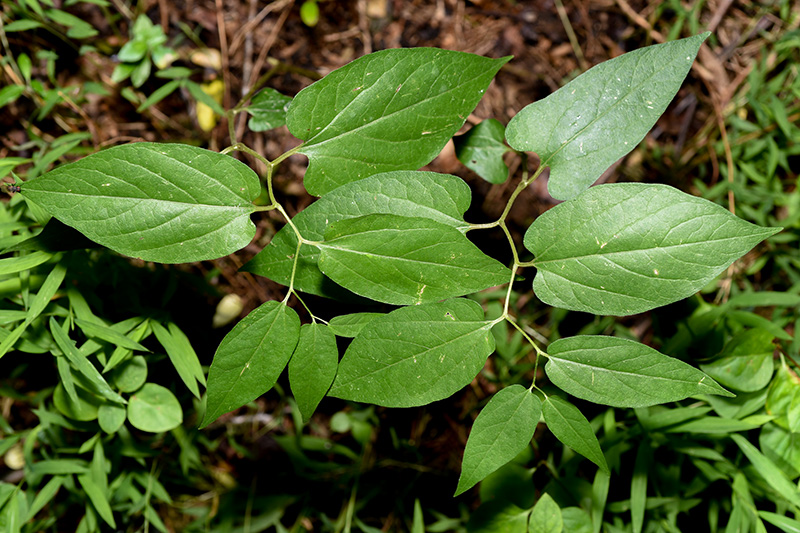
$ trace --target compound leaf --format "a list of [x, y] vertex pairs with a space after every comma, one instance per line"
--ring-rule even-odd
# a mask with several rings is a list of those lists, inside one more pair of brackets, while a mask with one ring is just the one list
[[593, 462], [606, 474], [611, 474], [596, 436], [590, 424], [575, 406], [560, 397], [550, 395], [543, 401], [543, 412], [545, 423], [556, 438], [564, 444]]
[[473, 110], [496, 73], [510, 58], [493, 59], [465, 53], [431, 48], [383, 50], [360, 58], [331, 73], [298, 93], [290, 105], [286, 120], [290, 132], [304, 141], [299, 151], [309, 156], [309, 166], [303, 182], [312, 195], [322, 196], [341, 185], [384, 171], [420, 168], [431, 161], [464, 123], [466, 118]]
[[456, 154], [460, 162], [470, 169], [477, 173], [480, 177], [493, 184], [501, 184], [507, 181], [509, 170], [503, 159], [503, 155], [509, 150], [503, 142], [505, 134], [504, 126], [497, 119], [488, 119], [481, 122], [464, 134], [453, 138]]
[[549, 96], [522, 109], [508, 124], [506, 134], [510, 146], [519, 151], [534, 151], [540, 156], [542, 166], [550, 167], [549, 192], [555, 199], [568, 200], [585, 190], [612, 164], [628, 153], [641, 141], [670, 103], [686, 76], [702, 43], [711, 34], [707, 32], [697, 36], [638, 49], [595, 66]]
[[541, 415], [541, 401], [528, 390], [519, 385], [511, 385], [501, 390], [492, 397], [475, 420], [466, 445], [461, 473], [455, 495], [459, 495], [514, 458], [529, 445]]
[[332, 280], [359, 295], [385, 303], [403, 305], [431, 302], [479, 291], [509, 281], [509, 271], [497, 261], [485, 255], [460, 231], [434, 220], [390, 215], [368, 215], [363, 217], [348, 219], [331, 224], [320, 247], [319, 268]]
[[257, 174], [245, 165], [229, 156], [187, 145], [175, 144], [135, 143], [111, 148], [59, 167], [38, 178], [26, 182], [23, 194], [63, 222], [81, 232], [90, 239], [119, 253], [149, 261], [168, 263], [192, 262], [226, 256], [247, 245], [255, 234], [255, 227], [249, 218], [254, 209], [251, 202], [259, 195], [261, 188]]
[[641, 407], [676, 401], [698, 394], [717, 394], [733, 396], [701, 371], [679, 360], [667, 356], [648, 346], [626, 339], [604, 336], [577, 336], [557, 340], [548, 347], [548, 360], [545, 370], [552, 383], [572, 395], [585, 400], [616, 407]]
[[443, 302], [404, 307], [371, 321], [352, 342], [340, 362], [338, 373], [329, 395], [343, 399], [370, 403], [391, 407], [410, 407], [423, 405], [446, 398], [465, 386], [477, 375], [494, 349], [494, 341], [490, 331], [493, 322], [484, 320], [483, 310], [476, 302], [464, 299], [454, 299]]
[[218, 417], [251, 401], [272, 388], [291, 357], [299, 340], [300, 320], [295, 311], [279, 301], [268, 301], [250, 313], [227, 334], [216, 351], [208, 376], [206, 412], [201, 427], [205, 426]]
[[300, 330], [299, 341], [288, 366], [288, 376], [292, 392], [304, 421], [308, 420], [330, 387], [336, 375], [338, 363], [338, 350], [333, 332], [325, 325], [315, 323], [303, 325]]
[[[461, 179], [453, 175], [419, 171], [394, 171], [374, 175], [368, 178], [344, 185], [324, 196], [291, 219], [303, 237], [310, 240], [322, 240], [329, 224], [345, 219], [380, 213], [432, 219], [465, 232], [469, 226], [462, 217], [470, 205], [471, 195], [469, 186]], [[294, 257], [297, 252], [297, 237], [292, 228], [286, 225], [274, 236], [270, 244], [245, 265], [244, 270], [269, 278], [287, 286], [291, 278]], [[319, 248], [304, 245], [300, 250], [294, 282], [295, 289], [312, 294], [342, 299], [351, 294], [326, 278], [318, 268]]]
[[696, 292], [759, 242], [781, 229], [757, 226], [738, 218], [720, 206], [665, 185], [627, 183], [602, 185], [589, 189], [576, 198], [548, 210], [529, 227], [524, 238], [524, 246], [536, 255], [534, 263], [538, 270], [533, 285], [535, 294], [546, 304], [567, 309], [617, 316], [639, 313], [685, 298]]

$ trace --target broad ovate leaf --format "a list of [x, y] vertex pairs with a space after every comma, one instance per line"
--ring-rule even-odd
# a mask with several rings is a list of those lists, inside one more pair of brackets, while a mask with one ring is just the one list
[[279, 301], [268, 301], [251, 312], [230, 331], [219, 345], [210, 368], [207, 383], [207, 401], [206, 412], [201, 426], [205, 426], [221, 415], [237, 408], [255, 399], [272, 388], [291, 357], [299, 340], [300, 320], [295, 311]]
[[563, 528], [563, 520], [561, 510], [559, 506], [548, 493], [544, 493], [535, 504], [530, 515], [528, 533], [561, 533]]
[[483, 254], [463, 233], [452, 227], [430, 219], [387, 215], [368, 215], [363, 217], [344, 220], [331, 224], [320, 247], [319, 267], [324, 274], [340, 285], [361, 296], [389, 304], [404, 305], [425, 303], [468, 294], [508, 282], [511, 272], [499, 262]]
[[681, 400], [697, 394], [717, 394], [733, 396], [701, 371], [677, 359], [667, 356], [648, 346], [626, 339], [604, 336], [576, 336], [557, 340], [548, 347], [548, 360], [545, 370], [552, 383], [573, 396], [596, 403], [618, 407], [642, 407]]
[[57, 168], [25, 184], [24, 195], [66, 224], [78, 230], [90, 239], [119, 253], [149, 261], [168, 263], [194, 262], [228, 255], [249, 244], [256, 231], [249, 217], [254, 210], [252, 202], [259, 194], [261, 188], [257, 174], [244, 164], [229, 156], [191, 146], [179, 144], [134, 143], [110, 148]]
[[589, 422], [574, 405], [557, 396], [551, 395], [543, 401], [542, 410], [545, 423], [556, 438], [564, 444], [596, 464], [604, 473], [610, 473], [607, 463], [595, 434]]
[[338, 363], [338, 351], [334, 334], [327, 326], [316, 323], [302, 325], [300, 332], [299, 341], [288, 366], [288, 375], [291, 388], [304, 422], [309, 419], [319, 403], [326, 394], [336, 375]]
[[476, 302], [464, 299], [454, 299], [443, 302], [404, 307], [371, 321], [352, 342], [340, 362], [338, 373], [329, 394], [334, 397], [392, 407], [411, 407], [423, 405], [446, 398], [470, 383], [483, 367], [487, 358], [494, 350], [494, 341], [490, 331], [493, 322], [484, 320], [483, 310]]
[[133, 427], [146, 432], [159, 433], [171, 430], [179, 426], [183, 420], [183, 413], [179, 402], [170, 390], [160, 385], [153, 383], [146, 383], [143, 387], [131, 395], [128, 405], [128, 419]]
[[286, 120], [290, 132], [304, 141], [299, 151], [309, 156], [309, 167], [304, 179], [305, 188], [313, 195], [321, 196], [344, 184], [384, 171], [420, 168], [430, 162], [464, 123], [466, 118], [473, 110], [496, 73], [510, 58], [492, 59], [466, 53], [429, 48], [383, 50], [360, 58], [331, 73], [298, 93], [290, 105]]
[[[294, 217], [292, 221], [304, 238], [315, 241], [321, 241], [328, 225], [345, 219], [380, 213], [414, 217], [429, 218], [463, 231], [469, 227], [462, 217], [470, 205], [471, 195], [469, 187], [462, 179], [452, 175], [420, 171], [394, 171], [374, 175], [368, 178], [344, 185], [319, 199]], [[297, 251], [297, 236], [288, 224], [276, 233], [270, 244], [245, 265], [243, 270], [267, 277], [286, 286], [290, 282], [295, 255]], [[352, 293], [343, 289], [324, 276], [318, 267], [319, 249], [312, 246], [304, 246], [300, 249], [293, 288], [307, 293], [339, 299], [344, 299]]]
[[565, 200], [573, 198], [594, 183], [609, 166], [631, 151], [644, 137], [663, 113], [677, 92], [688, 72], [702, 43], [711, 34], [707, 32], [693, 37], [638, 49], [595, 66], [549, 96], [522, 109], [508, 124], [506, 134], [509, 145], [518, 151], [534, 151], [539, 155], [542, 166], [550, 167], [549, 192], [554, 198]]
[[514, 458], [528, 446], [541, 416], [541, 401], [527, 389], [519, 385], [511, 385], [497, 392], [479, 414], [474, 423], [465, 448], [462, 469], [455, 495], [459, 495]]
[[248, 122], [248, 127], [253, 131], [265, 131], [283, 126], [286, 121], [286, 114], [292, 98], [284, 95], [272, 88], [265, 88], [259, 92], [253, 97], [250, 105], [245, 108], [248, 113], [252, 115]]
[[686, 298], [700, 289], [757, 244], [781, 229], [760, 227], [738, 218], [725, 209], [709, 201], [686, 194], [666, 185], [626, 183], [602, 185], [589, 189], [573, 200], [557, 205], [535, 220], [524, 236], [524, 246], [535, 254], [534, 266], [538, 269], [533, 285], [534, 291], [541, 300], [552, 306], [597, 314], [623, 316], [642, 312]]
[[759, 328], [755, 328], [738, 333], [727, 343], [720, 357], [712, 362], [701, 366], [702, 370], [725, 386], [744, 392], [754, 392], [762, 389], [770, 383], [774, 369], [773, 355], [775, 350], [774, 337], [770, 332]]
[[464, 134], [453, 138], [456, 154], [460, 162], [470, 169], [477, 173], [480, 177], [493, 184], [503, 184], [508, 177], [509, 170], [502, 157], [509, 149], [503, 142], [505, 134], [504, 126], [497, 119], [488, 119], [481, 122]]

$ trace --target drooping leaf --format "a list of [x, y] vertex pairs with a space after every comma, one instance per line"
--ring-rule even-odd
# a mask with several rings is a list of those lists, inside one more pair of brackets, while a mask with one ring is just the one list
[[265, 131], [283, 126], [286, 122], [286, 116], [288, 108], [292, 98], [284, 95], [272, 88], [265, 88], [257, 93], [252, 99], [250, 105], [245, 108], [247, 112], [252, 115], [248, 122], [248, 128], [255, 132]]
[[572, 395], [585, 400], [616, 407], [641, 407], [676, 401], [698, 394], [717, 394], [733, 396], [701, 371], [679, 360], [667, 356], [648, 346], [626, 339], [604, 336], [577, 336], [557, 340], [548, 347], [548, 360], [545, 370], [552, 383]]
[[511, 385], [501, 390], [492, 397], [475, 420], [465, 448], [462, 469], [455, 495], [459, 495], [511, 460], [529, 445], [541, 414], [541, 401], [528, 390], [519, 385]]
[[316, 323], [303, 325], [300, 330], [299, 341], [288, 366], [288, 374], [292, 392], [304, 421], [309, 419], [319, 403], [326, 394], [336, 375], [338, 363], [338, 351], [334, 334], [327, 326]]
[[573, 200], [558, 205], [541, 215], [528, 229], [524, 238], [524, 246], [536, 255], [534, 263], [538, 271], [533, 283], [535, 295], [551, 306], [599, 314], [622, 316], [643, 312], [687, 297], [696, 292], [759, 242], [781, 229], [756, 226], [736, 217], [720, 206], [664, 185], [628, 183], [602, 185], [589, 189]]
[[701, 365], [702, 370], [725, 386], [745, 392], [754, 392], [767, 386], [771, 379], [774, 370], [773, 355], [775, 348], [773, 344], [774, 337], [770, 332], [760, 329], [750, 329], [742, 332], [734, 336], [726, 345], [719, 359], [707, 364]]
[[68, 225], [73, 227], [94, 241], [122, 254], [163, 263], [193, 262], [225, 256], [247, 245], [255, 234], [255, 227], [248, 216], [255, 210], [251, 202], [260, 194], [259, 178], [252, 169], [229, 156], [191, 146], [178, 144], [135, 143], [111, 148], [59, 167], [38, 178], [28, 181], [22, 194]]
[[359, 295], [381, 302], [399, 305], [419, 304], [467, 294], [509, 282], [509, 270], [497, 261], [485, 255], [460, 231], [431, 219], [406, 217], [393, 215], [368, 215], [363, 217], [344, 220], [331, 224], [320, 247], [319, 267], [323, 273], [337, 283]]
[[89, 498], [94, 508], [103, 520], [112, 528], [116, 528], [116, 525], [110, 503], [106, 494], [101, 487], [96, 484], [90, 475], [86, 474], [82, 474], [77, 476], [78, 481], [84, 492]]
[[166, 351], [172, 363], [183, 382], [196, 398], [200, 397], [198, 383], [205, 385], [205, 377], [196, 354], [185, 334], [171, 321], [168, 325], [168, 329], [153, 320], [151, 324], [154, 334]]
[[[469, 187], [462, 179], [451, 175], [417, 171], [396, 171], [378, 174], [340, 187], [316, 201], [292, 219], [298, 230], [304, 238], [315, 241], [323, 240], [327, 225], [346, 219], [380, 213], [414, 217], [429, 218], [463, 231], [469, 227], [462, 217], [470, 205], [471, 195]], [[297, 249], [297, 237], [291, 227], [286, 225], [274, 236], [270, 244], [245, 265], [244, 270], [266, 277], [288, 286]], [[295, 289], [308, 293], [340, 299], [352, 294], [326, 278], [318, 268], [319, 249], [312, 246], [302, 246], [300, 251], [295, 278]]]
[[596, 436], [590, 424], [575, 406], [557, 396], [549, 395], [543, 403], [543, 410], [544, 420], [550, 430], [558, 440], [593, 462], [605, 473], [611, 474]]
[[758, 515], [766, 521], [787, 533], [800, 533], [800, 521], [788, 517], [777, 513], [759, 510]]
[[491, 322], [484, 320], [482, 308], [474, 300], [454, 299], [443, 302], [401, 308], [370, 322], [352, 342], [341, 360], [338, 373], [329, 395], [345, 399], [392, 407], [410, 407], [424, 405], [448, 397], [471, 382], [481, 369], [494, 348], [494, 341], [490, 332]]
[[206, 412], [201, 427], [205, 426], [220, 416], [253, 400], [272, 388], [291, 357], [299, 340], [300, 321], [295, 311], [278, 301], [268, 301], [253, 311], [237, 324], [225, 337], [216, 351], [208, 376]]
[[595, 66], [549, 96], [522, 109], [508, 124], [506, 134], [510, 146], [519, 151], [534, 151], [540, 156], [542, 166], [550, 167], [549, 192], [556, 199], [567, 200], [575, 197], [594, 183], [609, 166], [634, 149], [667, 108], [686, 76], [702, 43], [711, 34], [707, 32], [693, 37], [638, 49]]
[[504, 126], [497, 119], [488, 119], [481, 122], [464, 134], [453, 138], [456, 154], [460, 162], [491, 184], [501, 184], [507, 181], [509, 170], [503, 159], [503, 155], [508, 151], [508, 147], [503, 143], [505, 132]]
[[366, 312], [344, 315], [340, 315], [332, 318], [329, 322], [329, 328], [336, 336], [350, 338], [356, 337], [364, 327], [375, 319], [383, 315], [383, 313]]
[[153, 383], [146, 383], [143, 387], [131, 395], [128, 405], [128, 419], [132, 426], [143, 431], [157, 433], [173, 430], [183, 422], [183, 413], [179, 402], [170, 390], [160, 385]]
[[313, 195], [321, 196], [346, 183], [391, 170], [415, 170], [430, 162], [458, 130], [475, 107], [496, 73], [510, 58], [492, 59], [465, 53], [429, 48], [383, 50], [360, 58], [329, 74], [300, 92], [290, 105], [286, 120], [290, 132], [304, 141], [300, 151], [309, 157], [309, 167], [304, 179], [305, 188]]
[[549, 494], [544, 493], [536, 503], [532, 510], [529, 521], [528, 530], [529, 533], [561, 533], [563, 526], [563, 521], [560, 508]]

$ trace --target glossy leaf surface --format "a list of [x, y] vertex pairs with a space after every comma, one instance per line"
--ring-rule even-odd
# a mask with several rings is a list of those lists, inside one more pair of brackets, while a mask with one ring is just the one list
[[475, 107], [495, 74], [510, 58], [492, 59], [465, 53], [428, 48], [382, 50], [360, 58], [331, 73], [298, 93], [290, 105], [286, 120], [290, 132], [304, 141], [300, 151], [309, 157], [309, 167], [304, 179], [305, 187], [311, 194], [321, 196], [346, 183], [362, 179], [374, 174], [391, 170], [418, 169], [431, 161], [458, 130]]
[[218, 417], [251, 401], [272, 388], [291, 357], [299, 340], [300, 321], [295, 311], [280, 302], [268, 301], [250, 313], [227, 334], [217, 349], [208, 375], [207, 400], [206, 412], [201, 427], [207, 425]]
[[623, 316], [642, 312], [680, 300], [698, 291], [732, 263], [762, 240], [777, 232], [780, 228], [763, 228], [739, 219], [723, 208], [706, 200], [688, 195], [668, 186], [628, 183], [595, 186], [574, 199], [556, 206], [537, 218], [525, 234], [524, 246], [536, 255], [534, 263], [538, 270], [533, 285], [536, 296], [551, 306], [599, 314]]
[[446, 398], [470, 383], [481, 369], [494, 348], [494, 341], [490, 332], [491, 322], [484, 320], [482, 308], [474, 301], [463, 299], [452, 299], [444, 302], [405, 307], [396, 310], [369, 323], [349, 346], [339, 365], [339, 371], [329, 394], [334, 397], [392, 407], [410, 407], [423, 405]]
[[557, 340], [548, 347], [548, 360], [545, 370], [552, 383], [572, 395], [596, 403], [618, 407], [641, 407], [676, 401], [698, 394], [719, 394], [733, 396], [699, 370], [679, 360], [667, 356], [648, 346], [626, 339], [604, 336], [577, 336]]
[[700, 46], [710, 33], [706, 33], [692, 37], [638, 49], [595, 66], [549, 96], [524, 108], [509, 122], [506, 132], [508, 143], [516, 150], [537, 152], [543, 166], [550, 167], [549, 192], [556, 199], [567, 200], [575, 197], [594, 183], [609, 166], [634, 149], [663, 113], [677, 92], [693, 63]]
[[288, 375], [292, 392], [304, 421], [309, 419], [319, 403], [326, 394], [336, 375], [338, 363], [338, 351], [334, 334], [327, 326], [316, 323], [301, 325], [298, 344], [288, 366]]
[[231, 157], [192, 146], [176, 144], [135, 143], [111, 148], [61, 166], [42, 176], [26, 183], [24, 195], [66, 224], [75, 228], [92, 240], [124, 255], [164, 263], [192, 262], [225, 256], [247, 245], [255, 234], [255, 227], [249, 218], [254, 209], [251, 202], [261, 193], [259, 179], [253, 170]]
[[[415, 171], [396, 171], [379, 174], [345, 185], [324, 196], [291, 219], [305, 239], [321, 241], [329, 224], [345, 219], [380, 213], [412, 217], [429, 218], [463, 231], [469, 226], [462, 217], [470, 205], [471, 195], [469, 187], [463, 180], [452, 175]], [[297, 237], [291, 227], [286, 225], [274, 236], [270, 244], [245, 265], [244, 270], [269, 278], [288, 286], [297, 247]], [[326, 278], [318, 268], [319, 249], [312, 246], [303, 246], [300, 251], [295, 278], [295, 288], [308, 293], [335, 298], [341, 298], [351, 294]]]
[[593, 462], [605, 473], [610, 474], [608, 466], [596, 436], [588, 421], [574, 405], [559, 397], [550, 394], [542, 403], [544, 420], [550, 430], [559, 441]]
[[426, 303], [467, 294], [505, 283], [509, 280], [509, 271], [497, 261], [485, 255], [460, 231], [431, 219], [406, 217], [391, 215], [369, 215], [362, 217], [344, 220], [331, 224], [320, 247], [319, 269], [335, 282], [357, 294], [381, 302], [399, 305]]
[[541, 400], [521, 385], [512, 385], [504, 388], [495, 394], [481, 411], [474, 423], [465, 447], [462, 469], [455, 495], [459, 495], [514, 458], [529, 445], [541, 414]]
[[488, 119], [481, 122], [464, 134], [453, 138], [456, 154], [460, 162], [491, 184], [501, 184], [507, 180], [509, 170], [503, 159], [503, 155], [508, 151], [508, 147], [502, 142], [505, 136], [504, 126], [497, 119]]

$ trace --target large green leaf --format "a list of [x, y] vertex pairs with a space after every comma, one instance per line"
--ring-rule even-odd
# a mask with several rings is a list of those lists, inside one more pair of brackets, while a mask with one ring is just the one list
[[290, 105], [286, 120], [290, 132], [304, 141], [300, 151], [309, 157], [309, 168], [303, 180], [309, 193], [320, 196], [342, 185], [384, 171], [420, 168], [431, 161], [464, 123], [466, 118], [473, 110], [496, 73], [510, 58], [492, 59], [465, 53], [431, 48], [383, 50], [360, 58], [331, 73], [298, 93]]
[[702, 370], [725, 386], [744, 392], [754, 392], [767, 386], [771, 380], [774, 369], [773, 355], [775, 348], [773, 343], [774, 337], [770, 332], [762, 329], [750, 329], [742, 332], [734, 336], [726, 345], [720, 358], [708, 364], [701, 365]]
[[231, 157], [192, 146], [177, 144], [136, 143], [111, 148], [61, 166], [38, 178], [26, 182], [23, 194], [66, 224], [73, 227], [94, 241], [120, 253], [150, 261], [166, 263], [192, 262], [225, 256], [249, 244], [255, 233], [255, 227], [249, 218], [254, 209], [251, 202], [261, 193], [259, 179], [253, 170]]
[[299, 342], [288, 366], [288, 375], [292, 392], [304, 421], [309, 419], [319, 403], [326, 394], [336, 375], [338, 363], [338, 351], [334, 334], [326, 325], [314, 323], [303, 325], [300, 330]]
[[319, 267], [323, 273], [337, 283], [359, 295], [381, 302], [398, 305], [419, 304], [467, 294], [510, 281], [509, 270], [497, 261], [485, 255], [462, 233], [452, 227], [430, 219], [379, 214], [344, 220], [331, 224], [320, 247]]
[[595, 186], [574, 199], [556, 206], [537, 218], [525, 234], [524, 246], [536, 255], [534, 263], [538, 270], [532, 287], [541, 300], [552, 306], [607, 315], [628, 315], [646, 311], [685, 298], [699, 290], [737, 259], [762, 240], [777, 232], [781, 228], [763, 228], [739, 219], [720, 206], [665, 185], [627, 183]]
[[644, 137], [672, 100], [688, 72], [701, 45], [711, 33], [705, 33], [694, 37], [638, 49], [595, 66], [546, 98], [528, 105], [509, 122], [506, 131], [508, 143], [516, 150], [537, 152], [543, 166], [550, 167], [549, 192], [555, 198], [565, 200], [575, 197], [597, 180], [609, 166], [631, 151]]
[[268, 301], [250, 313], [227, 334], [217, 349], [208, 375], [206, 412], [201, 427], [207, 425], [221, 415], [245, 404], [272, 388], [291, 357], [299, 340], [300, 320], [295, 311], [279, 301]]
[[676, 401], [698, 394], [717, 394], [733, 396], [699, 370], [679, 360], [667, 356], [648, 346], [626, 339], [604, 336], [577, 336], [557, 340], [548, 347], [548, 360], [545, 370], [550, 380], [557, 386], [572, 395], [585, 400], [616, 407], [641, 407]]
[[[471, 195], [469, 187], [463, 180], [452, 175], [418, 171], [395, 171], [378, 174], [340, 187], [316, 201], [291, 220], [304, 238], [316, 241], [322, 240], [329, 224], [345, 219], [380, 213], [432, 219], [466, 232], [469, 226], [462, 217], [470, 205]], [[285, 285], [289, 284], [297, 246], [297, 237], [291, 227], [286, 225], [274, 236], [270, 244], [245, 265], [244, 270], [266, 277]], [[303, 292], [340, 299], [349, 293], [325, 277], [318, 268], [319, 248], [304, 245], [300, 251], [295, 277], [295, 288]]]
[[550, 430], [559, 441], [598, 465], [603, 472], [610, 473], [607, 463], [596, 436], [587, 420], [575, 406], [558, 396], [549, 395], [542, 404], [544, 420]]
[[461, 474], [455, 494], [459, 495], [514, 458], [529, 445], [541, 415], [541, 401], [528, 390], [519, 385], [511, 385], [497, 392], [479, 414], [474, 423], [465, 448]]
[[338, 373], [329, 395], [345, 399], [392, 407], [410, 407], [423, 405], [446, 398], [465, 386], [477, 375], [494, 349], [494, 341], [490, 331], [492, 323], [484, 320], [482, 307], [474, 301], [463, 299], [453, 299], [445, 302], [404, 307], [371, 321], [352, 342], [340, 362]]

